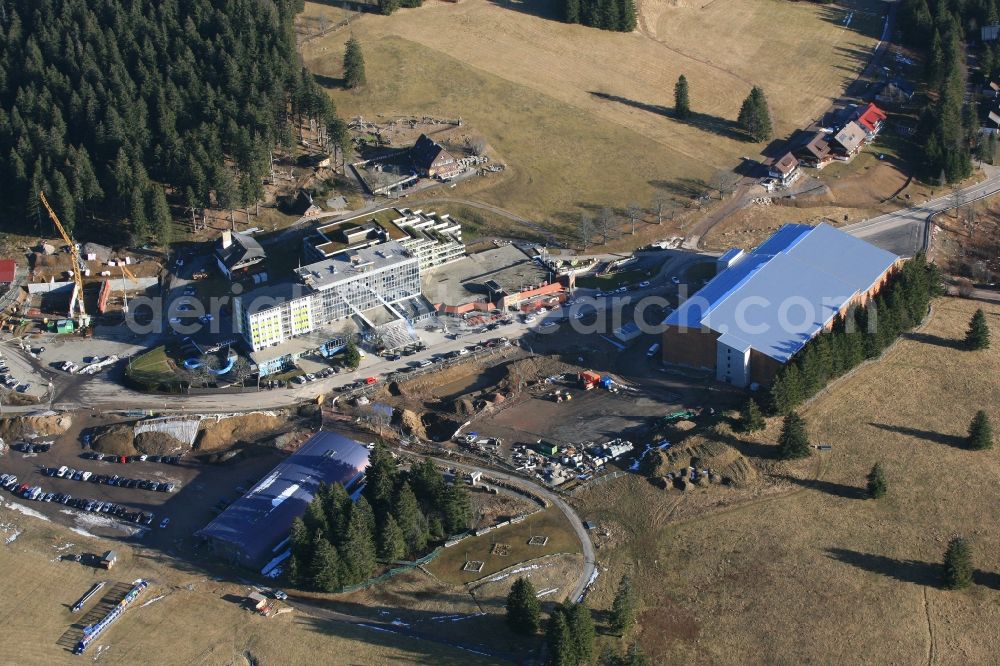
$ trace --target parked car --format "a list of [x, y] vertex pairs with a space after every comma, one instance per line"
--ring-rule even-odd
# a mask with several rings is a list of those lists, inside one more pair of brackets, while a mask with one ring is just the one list
[[170, 517], [166, 517], [160, 522], [159, 526], [162, 530], [162, 528], [166, 528], [169, 525], [170, 521]]

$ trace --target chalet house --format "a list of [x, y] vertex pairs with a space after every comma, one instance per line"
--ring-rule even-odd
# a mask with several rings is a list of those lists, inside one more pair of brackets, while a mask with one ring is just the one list
[[410, 151], [413, 163], [419, 174], [424, 177], [448, 180], [458, 175], [462, 169], [457, 159], [442, 146], [422, 133]]
[[835, 158], [847, 161], [859, 152], [864, 145], [868, 134], [857, 122], [851, 121], [838, 132], [834, 136], [831, 142], [831, 147], [835, 155]]
[[887, 117], [886, 113], [874, 104], [870, 103], [863, 109], [859, 112], [856, 122], [866, 131], [867, 142], [871, 142], [877, 135], [881, 129]]
[[799, 175], [799, 160], [790, 152], [788, 152], [772, 164], [769, 168], [769, 176], [778, 180], [781, 186], [787, 186], [796, 180]]
[[817, 168], [821, 168], [831, 161], [833, 157], [827, 135], [822, 132], [816, 132], [811, 137], [808, 142], [793, 151], [794, 156], [796, 157], [801, 165]]
[[914, 87], [899, 76], [877, 87], [874, 97], [875, 101], [888, 106], [901, 106], [910, 102], [914, 94]]
[[245, 271], [249, 268], [262, 262], [266, 259], [266, 255], [259, 242], [250, 236], [232, 232], [227, 230], [223, 232], [222, 236], [217, 242], [215, 250], [217, 264], [225, 277], [232, 280], [234, 275]]

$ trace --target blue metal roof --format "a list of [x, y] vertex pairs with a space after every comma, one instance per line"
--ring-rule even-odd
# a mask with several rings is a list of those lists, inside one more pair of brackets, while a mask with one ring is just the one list
[[735, 258], [741, 255], [744, 252], [741, 248], [735, 247], [727, 251], [717, 259], [717, 263], [727, 263], [731, 261]]
[[737, 337], [759, 352], [784, 363], [825, 326], [850, 299], [869, 290], [896, 261], [898, 257], [826, 224], [815, 226], [789, 223], [781, 228], [759, 247], [732, 266], [720, 273], [667, 317], [664, 324], [689, 328], [705, 327], [719, 333]]
[[312, 436], [299, 449], [262, 479], [249, 491], [196, 534], [202, 537], [226, 544], [231, 552], [237, 553], [240, 563], [250, 566], [263, 563], [273, 557], [272, 548], [286, 537], [294, 518], [302, 515], [321, 482], [349, 485], [363, 474], [368, 462], [369, 450], [357, 442], [340, 434], [321, 431]]

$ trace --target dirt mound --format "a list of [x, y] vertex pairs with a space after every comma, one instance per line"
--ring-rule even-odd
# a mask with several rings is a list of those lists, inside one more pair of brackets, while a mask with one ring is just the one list
[[400, 411], [401, 425], [404, 431], [420, 439], [427, 440], [427, 434], [419, 414], [411, 410], [404, 409]]
[[202, 450], [213, 450], [229, 447], [239, 441], [251, 442], [280, 427], [285, 423], [285, 419], [277, 415], [261, 413], [252, 413], [218, 420], [204, 420], [194, 448]]
[[0, 436], [6, 440], [10, 440], [22, 437], [47, 436], [62, 435], [72, 424], [72, 417], [67, 414], [50, 414], [52, 415], [9, 418], [0, 422]]
[[506, 377], [503, 383], [513, 393], [542, 380], [546, 377], [566, 373], [578, 373], [577, 368], [553, 358], [541, 356], [535, 356], [510, 362], [505, 366]]
[[185, 443], [168, 434], [160, 432], [151, 431], [141, 433], [135, 437], [134, 447], [140, 453], [150, 455], [161, 455], [181, 452], [188, 448]]
[[101, 453], [121, 456], [136, 455], [135, 441], [132, 427], [128, 425], [114, 425], [100, 432], [93, 441], [92, 448]]
[[708, 469], [722, 481], [740, 487], [745, 487], [756, 483], [759, 478], [756, 468], [737, 450], [731, 446], [711, 438], [710, 434], [693, 436], [683, 441], [678, 445], [666, 450], [654, 450], [647, 454], [650, 458], [643, 461], [643, 468], [649, 476], [661, 478], [672, 472], [676, 474], [692, 466], [698, 469]]

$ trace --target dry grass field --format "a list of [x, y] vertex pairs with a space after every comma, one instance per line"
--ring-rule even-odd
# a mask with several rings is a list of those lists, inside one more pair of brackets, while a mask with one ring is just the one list
[[[5, 507], [0, 508], [0, 536], [4, 541], [17, 532], [17, 538], [9, 543], [0, 543], [0, 582], [5, 593], [0, 596], [0, 614], [4, 619], [0, 663], [24, 666], [81, 663], [59, 642], [69, 627], [81, 617], [68, 610], [81, 594], [99, 579], [126, 583], [144, 577], [152, 583], [135, 604], [86, 652], [85, 660], [98, 658], [101, 664], [204, 664], [218, 665], [331, 663], [336, 664], [468, 664], [468, 653], [436, 643], [393, 635], [306, 615], [298, 611], [263, 619], [241, 607], [249, 588], [224, 582], [153, 553], [140, 551], [111, 542], [88, 538]], [[101, 553], [115, 547], [119, 554], [119, 565], [110, 572], [59, 559], [60, 554], [78, 552]], [[90, 601], [83, 614], [96, 602]]]
[[[844, 8], [779, 0], [649, 1], [640, 3], [640, 29], [630, 34], [605, 32], [551, 21], [549, 3], [464, 0], [459, 3], [430, 2], [417, 9], [399, 11], [390, 17], [367, 15], [353, 22], [350, 30], [361, 41], [367, 64], [368, 86], [353, 92], [339, 87], [345, 30], [310, 41], [302, 50], [307, 65], [328, 85], [339, 110], [344, 116], [411, 114], [463, 119], [487, 138], [496, 154], [510, 166], [505, 174], [458, 186], [453, 195], [470, 194], [557, 228], [571, 226], [583, 209], [610, 205], [622, 209], [632, 201], [647, 205], [658, 193], [686, 198], [718, 169], [732, 169], [743, 155], [755, 156], [763, 146], [746, 143], [735, 136], [731, 124], [752, 84], [763, 86], [770, 100], [777, 138], [817, 117], [859, 71], [881, 27], [880, 2], [860, 1], [850, 27], [843, 26]], [[681, 123], [670, 117], [674, 82], [682, 72], [689, 78], [694, 119]], [[319, 11], [319, 5], [308, 3], [304, 16]]]
[[[515, 565], [522, 561], [559, 553], [579, 553], [580, 545], [562, 513], [556, 509], [552, 508], [532, 515], [522, 522], [501, 528], [477, 537], [468, 538], [446, 550], [443, 554], [427, 565], [427, 569], [438, 578], [447, 582], [459, 584], [471, 582]], [[468, 572], [461, 570], [467, 560], [484, 561], [484, 568], [479, 572]], [[529, 538], [536, 535], [548, 536], [549, 540], [544, 546], [528, 545]], [[509, 548], [506, 555], [493, 554], [495, 544], [506, 544]]]
[[[986, 409], [995, 423], [1000, 422], [1000, 346], [977, 354], [956, 348], [974, 309], [982, 305], [994, 331], [1000, 331], [1000, 305], [940, 298], [925, 328], [896, 344], [883, 358], [835, 384], [803, 410], [813, 441], [830, 444], [834, 450], [791, 465], [769, 459], [780, 425], [775, 419], [763, 433], [742, 445], [784, 490], [749, 499], [721, 488], [715, 508], [696, 517], [682, 511], [695, 495], [652, 490], [644, 481], [632, 478], [586, 499], [582, 510], [619, 538], [597, 552], [607, 569], [590, 600], [593, 608], [607, 608], [621, 572], [634, 570], [643, 605], [637, 638], [655, 663], [771, 664], [830, 663], [968, 664], [993, 662], [1000, 649], [995, 627], [1000, 615], [1000, 510], [995, 498], [1000, 471], [997, 451], [969, 451], [960, 442], [976, 409]], [[973, 588], [955, 593], [939, 588], [940, 564], [948, 539], [958, 533], [972, 540], [976, 572]], [[890, 485], [888, 496], [880, 501], [862, 499], [865, 475], [877, 460], [885, 466]]]

